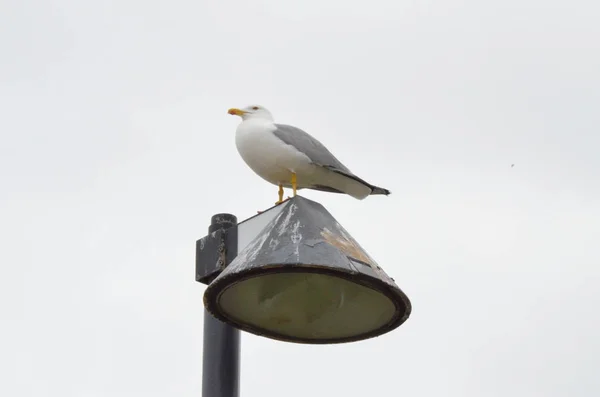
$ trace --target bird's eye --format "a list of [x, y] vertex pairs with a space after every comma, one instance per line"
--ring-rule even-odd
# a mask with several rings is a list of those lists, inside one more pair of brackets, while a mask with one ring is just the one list
[[252, 107], [253, 110], [257, 110], [260, 108], [257, 106]]

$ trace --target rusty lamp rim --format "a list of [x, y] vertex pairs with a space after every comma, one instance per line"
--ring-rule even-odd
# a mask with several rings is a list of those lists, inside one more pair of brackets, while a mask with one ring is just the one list
[[[379, 336], [396, 329], [406, 321], [412, 312], [412, 305], [408, 297], [399, 289], [377, 278], [361, 273], [348, 271], [340, 268], [332, 268], [325, 265], [303, 264], [269, 264], [229, 274], [224, 274], [212, 282], [207, 288], [203, 298], [206, 309], [216, 318], [237, 328], [253, 334], [281, 341], [309, 344], [334, 344], [359, 341]], [[295, 337], [250, 324], [242, 322], [226, 314], [219, 306], [219, 301], [222, 295], [230, 288], [240, 282], [265, 275], [284, 274], [284, 273], [309, 274], [319, 274], [339, 278], [373, 290], [386, 296], [394, 305], [394, 314], [386, 324], [370, 331], [350, 336], [335, 338], [311, 338]]]

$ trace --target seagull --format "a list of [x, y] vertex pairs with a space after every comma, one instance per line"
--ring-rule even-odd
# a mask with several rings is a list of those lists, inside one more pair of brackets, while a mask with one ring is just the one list
[[355, 175], [343, 164], [319, 141], [304, 131], [294, 126], [275, 123], [272, 115], [264, 106], [251, 105], [241, 109], [234, 108], [228, 109], [229, 114], [241, 117], [242, 121], [237, 127], [235, 141], [238, 152], [247, 165], [259, 176], [279, 188], [277, 205], [283, 203], [284, 187], [293, 189], [293, 195], [296, 196], [298, 190], [305, 188], [327, 192], [347, 194], [357, 199], [361, 200], [370, 195], [389, 195], [391, 191], [373, 185]]

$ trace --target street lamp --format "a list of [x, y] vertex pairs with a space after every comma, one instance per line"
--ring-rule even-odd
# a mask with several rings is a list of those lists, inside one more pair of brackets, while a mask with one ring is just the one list
[[222, 214], [214, 217], [222, 226], [197, 242], [196, 279], [208, 285], [204, 295], [205, 310], [215, 319], [231, 327], [267, 337], [290, 342], [317, 344], [350, 342], [377, 336], [390, 331], [401, 325], [410, 316], [411, 306], [409, 299], [383, 270], [362, 248], [322, 205], [299, 195], [285, 202], [238, 224], [232, 215]]

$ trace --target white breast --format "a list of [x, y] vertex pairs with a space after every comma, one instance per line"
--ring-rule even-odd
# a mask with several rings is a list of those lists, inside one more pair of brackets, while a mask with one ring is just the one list
[[280, 183], [284, 186], [290, 186], [292, 171], [297, 173], [299, 186], [303, 185], [301, 176], [312, 174], [313, 168], [308, 157], [291, 146], [284, 143], [271, 132], [276, 128], [271, 122], [251, 119], [241, 122], [236, 131], [236, 146], [242, 158], [253, 171], [264, 179], [276, 185]]

